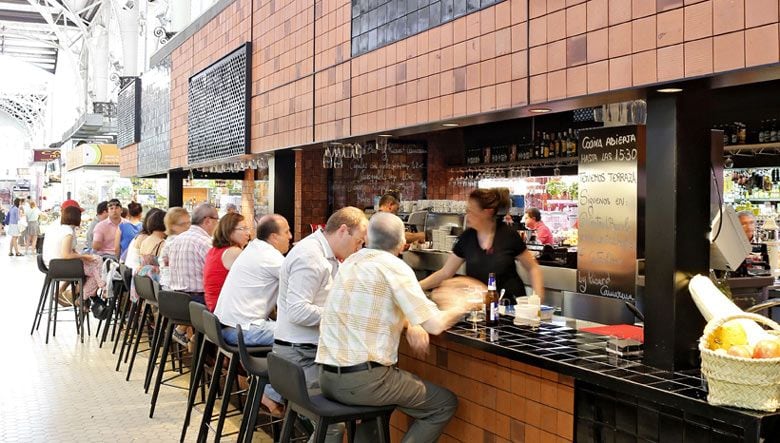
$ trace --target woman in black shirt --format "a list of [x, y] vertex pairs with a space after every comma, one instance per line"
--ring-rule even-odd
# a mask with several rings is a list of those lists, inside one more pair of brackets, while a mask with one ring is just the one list
[[459, 238], [443, 268], [421, 281], [421, 286], [425, 290], [437, 287], [445, 280], [453, 277], [460, 266], [465, 262], [467, 275], [483, 282], [487, 283], [489, 273], [495, 273], [498, 288], [507, 290], [505, 297], [511, 299], [525, 295], [524, 285], [516, 270], [516, 260], [520, 262], [529, 273], [533, 290], [541, 298], [544, 294], [543, 279], [540, 268], [533, 255], [528, 251], [524, 242], [516, 231], [499, 220], [496, 216], [499, 211], [506, 210], [510, 206], [509, 190], [505, 188], [493, 188], [491, 189], [477, 189], [470, 194], [467, 206], [467, 223], [469, 227]]

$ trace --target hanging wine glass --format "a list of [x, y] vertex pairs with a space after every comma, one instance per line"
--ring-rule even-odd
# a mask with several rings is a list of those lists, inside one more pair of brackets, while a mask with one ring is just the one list
[[339, 147], [337, 145], [334, 149], [333, 160], [333, 167], [339, 169], [343, 167], [343, 156], [342, 149]]
[[353, 146], [351, 144], [347, 144], [342, 146], [342, 152], [343, 158], [348, 159], [349, 159], [353, 158], [354, 150]]
[[323, 168], [328, 169], [333, 167], [333, 158], [330, 149], [326, 146], [323, 156]]

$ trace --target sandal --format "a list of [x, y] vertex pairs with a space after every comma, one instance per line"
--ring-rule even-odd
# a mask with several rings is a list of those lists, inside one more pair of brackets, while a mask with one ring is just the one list
[[73, 297], [71, 292], [70, 290], [66, 290], [58, 294], [57, 301], [58, 304], [63, 307], [70, 307], [74, 306], [72, 301]]
[[177, 331], [175, 328], [172, 335], [172, 339], [178, 343], [184, 346], [187, 346], [189, 341], [186, 336], [186, 333]]
[[23, 256], [23, 254], [21, 253], [16, 253], [17, 258], [18, 257]]

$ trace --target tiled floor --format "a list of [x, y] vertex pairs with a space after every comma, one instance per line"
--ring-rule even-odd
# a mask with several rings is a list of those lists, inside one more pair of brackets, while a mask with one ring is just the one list
[[[108, 442], [149, 441], [178, 442], [186, 404], [186, 391], [162, 386], [153, 420], [147, 417], [151, 395], [143, 392], [143, 379], [147, 358], [139, 354], [130, 381], [125, 381], [126, 364], [119, 373], [114, 371], [116, 358], [107, 342], [101, 350], [95, 337], [85, 338], [85, 344], [79, 344], [73, 322], [60, 322], [56, 336], [45, 345], [45, 317], [39, 331], [30, 336], [29, 332], [43, 279], [37, 268], [34, 256], [7, 257], [8, 237], [0, 237], [0, 277], [4, 309], [0, 310], [0, 341], [3, 357], [0, 366], [0, 442]], [[194, 441], [200, 414], [195, 410], [188, 433], [188, 441]], [[255, 436], [255, 441], [271, 441], [259, 431]], [[234, 430], [238, 423], [229, 422], [226, 431]], [[62, 317], [73, 318], [69, 312]], [[92, 328], [98, 325], [92, 318]], [[234, 436], [224, 440], [235, 441]]]

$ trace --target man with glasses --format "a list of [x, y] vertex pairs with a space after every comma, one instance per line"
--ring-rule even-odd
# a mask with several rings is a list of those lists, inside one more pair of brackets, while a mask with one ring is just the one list
[[189, 294], [193, 301], [205, 304], [204, 296], [203, 271], [206, 256], [212, 245], [212, 236], [217, 226], [219, 219], [216, 208], [212, 204], [205, 203], [196, 207], [192, 214], [191, 225], [188, 230], [178, 235], [167, 247], [167, 253], [169, 265], [169, 288], [174, 291], [184, 292]]
[[[274, 335], [274, 352], [302, 367], [309, 389], [319, 388], [319, 368], [315, 361], [319, 336], [320, 316], [326, 301], [331, 285], [339, 267], [339, 262], [361, 249], [365, 241], [368, 221], [363, 212], [355, 207], [345, 207], [335, 212], [328, 220], [324, 230], [319, 230], [300, 241], [288, 254], [281, 265], [277, 306], [277, 323]], [[338, 427], [329, 428], [327, 441], [341, 441]]]
[[120, 250], [119, 243], [116, 239], [119, 226], [122, 221], [121, 212], [122, 214], [122, 205], [118, 199], [110, 199], [107, 205], [108, 213], [108, 217], [95, 225], [93, 232], [92, 251], [100, 256], [118, 259]]

